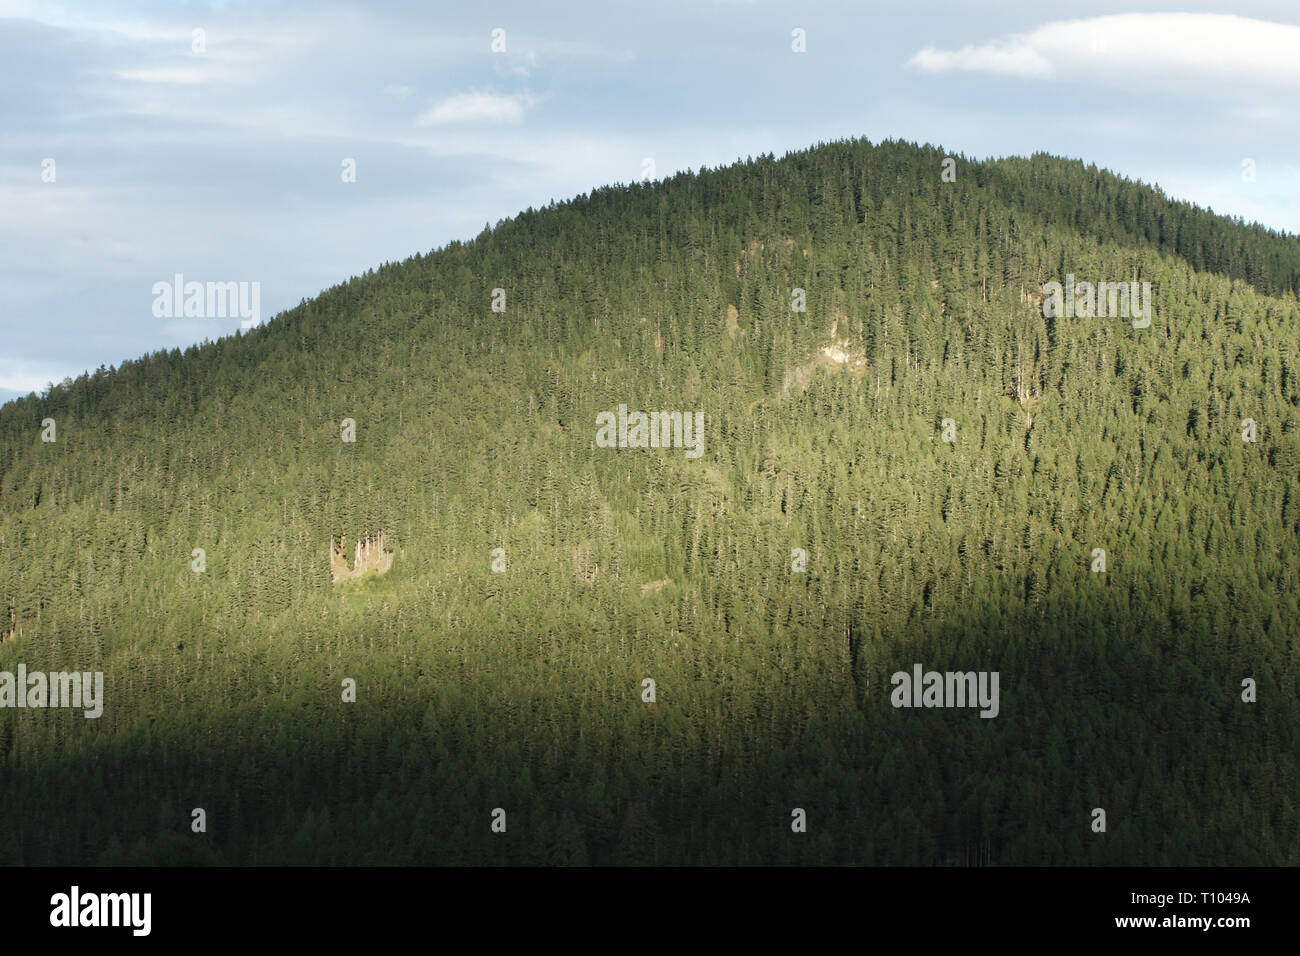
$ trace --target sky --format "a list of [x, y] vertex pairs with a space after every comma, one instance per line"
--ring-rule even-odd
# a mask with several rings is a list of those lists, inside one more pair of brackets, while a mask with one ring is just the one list
[[[1220, 212], [1300, 235], [1300, 2], [1293, 0], [1098, 2], [1055, 0], [788, 2], [721, 0], [462, 2], [84, 2], [0, 0], [0, 402], [150, 352], [221, 338], [374, 267], [477, 235], [489, 223], [598, 188], [851, 137], [912, 140], [976, 158], [1046, 152], [1085, 160]], [[257, 315], [169, 315], [170, 288], [179, 274], [183, 283], [239, 283]]]

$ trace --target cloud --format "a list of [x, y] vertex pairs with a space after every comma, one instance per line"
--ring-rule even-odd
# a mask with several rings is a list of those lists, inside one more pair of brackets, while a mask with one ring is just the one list
[[1106, 69], [1131, 73], [1136, 70], [1246, 76], [1300, 84], [1300, 26], [1245, 18], [1233, 15], [1185, 13], [1158, 13], [1150, 14], [1126, 14], [1052, 22], [1026, 33], [1016, 34], [987, 43], [946, 50], [928, 46], [916, 52], [906, 65], [934, 74], [955, 70], [983, 72], [1015, 76], [1047, 77], [1076, 70], [1093, 76]]
[[189, 85], [204, 83], [205, 75], [202, 69], [195, 67], [176, 67], [174, 68], [152, 68], [121, 70], [115, 71], [115, 75], [120, 78], [131, 81], [154, 83]]
[[955, 51], [946, 51], [928, 47], [917, 52], [907, 64], [931, 73], [937, 73], [955, 70], [989, 72], [1015, 76], [1049, 76], [1052, 72], [1050, 61], [1028, 43], [1013, 41], [977, 46], [969, 45]]
[[1260, 165], [1258, 182], [1244, 183], [1240, 178], [1238, 166], [1218, 175], [1194, 168], [1165, 171], [1159, 175], [1158, 181], [1167, 194], [1191, 201], [1217, 213], [1241, 218], [1246, 222], [1262, 223], [1300, 236], [1300, 200], [1292, 200], [1296, 190], [1286, 168], [1270, 163]]
[[403, 84], [391, 83], [381, 89], [381, 94], [389, 96], [400, 101], [404, 101], [410, 97], [414, 91], [411, 87]]
[[435, 104], [431, 108], [420, 114], [416, 121], [417, 126], [427, 126], [466, 122], [517, 123], [522, 120], [526, 110], [535, 103], [531, 94], [501, 95], [484, 92], [473, 92], [453, 95]]
[[42, 393], [47, 385], [61, 381], [65, 376], [59, 373], [53, 364], [34, 363], [18, 360], [0, 359], [0, 391], [14, 393], [15, 396], [24, 396], [33, 392]]
[[509, 74], [524, 77], [529, 77], [538, 64], [538, 57], [535, 51], [529, 51], [521, 57], [515, 58], [518, 62], [516, 62], [508, 68], [505, 72]]

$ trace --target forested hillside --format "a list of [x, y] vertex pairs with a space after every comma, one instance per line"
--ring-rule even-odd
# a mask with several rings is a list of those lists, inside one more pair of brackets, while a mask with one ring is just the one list
[[[104, 671], [103, 717], [65, 709], [0, 708], [0, 863], [425, 863], [1298, 864], [1300, 415], [1300, 240], [1210, 214], [1094, 168], [1052, 157], [957, 163], [948, 182], [938, 148], [851, 140], [647, 184], [610, 187], [499, 223], [476, 238], [354, 277], [251, 331], [185, 351], [150, 355], [0, 408], [0, 670]], [[892, 707], [890, 674], [929, 669], [1000, 673], [1000, 712]], [[1153, 321], [1043, 316], [1042, 285], [1065, 278], [1152, 283]], [[620, 407], [705, 413], [701, 451], [598, 447], [597, 415]], [[383, 533], [393, 560], [388, 573], [332, 583], [330, 545]]]

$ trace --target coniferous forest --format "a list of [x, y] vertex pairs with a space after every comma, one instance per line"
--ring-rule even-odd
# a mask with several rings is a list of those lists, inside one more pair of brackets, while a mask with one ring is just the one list
[[[1157, 189], [1053, 156], [945, 164], [941, 148], [853, 140], [588, 194], [497, 223], [473, 239], [367, 271], [245, 333], [93, 372], [0, 409], [0, 671], [103, 671], [103, 716], [66, 709], [0, 708], [0, 864], [1300, 864], [1300, 615], [1300, 240], [1169, 199]], [[1153, 321], [1044, 315], [1043, 287], [1066, 279], [1151, 283]], [[1000, 711], [893, 706], [891, 674], [925, 670], [999, 673]], [[704, 412], [700, 451], [598, 445], [597, 416], [617, 409]], [[368, 538], [367, 574], [345, 574]]]

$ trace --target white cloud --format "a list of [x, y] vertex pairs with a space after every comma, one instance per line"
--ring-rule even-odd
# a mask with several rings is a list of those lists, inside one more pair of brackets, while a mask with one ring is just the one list
[[535, 103], [531, 94], [502, 95], [484, 92], [473, 92], [453, 95], [435, 104], [416, 119], [417, 126], [425, 126], [464, 122], [519, 123], [523, 118], [525, 111]]
[[116, 76], [124, 80], [152, 83], [187, 85], [201, 84], [205, 78], [205, 74], [202, 69], [195, 67], [175, 67], [173, 68], [134, 69], [114, 71]]
[[1049, 76], [1052, 71], [1050, 62], [1040, 53], [1027, 43], [1014, 40], [980, 46], [969, 45], [955, 51], [946, 51], [928, 47], [917, 52], [907, 64], [927, 72], [936, 73], [954, 70], [991, 72], [1016, 76]]
[[506, 72], [510, 75], [514, 75], [524, 77], [529, 77], [538, 64], [538, 58], [535, 51], [529, 51], [520, 58], [515, 64], [510, 66]]
[[957, 70], [1044, 77], [1076, 70], [1093, 75], [1105, 70], [1234, 74], [1300, 84], [1300, 26], [1245, 18], [1233, 15], [1185, 13], [1158, 13], [1150, 14], [1126, 14], [1053, 22], [1022, 34], [1016, 34], [987, 43], [946, 50], [928, 46], [918, 51], [906, 64], [933, 73]]
[[400, 101], [404, 101], [410, 97], [414, 91], [411, 87], [404, 84], [390, 83], [381, 89], [381, 94], [389, 96]]
[[66, 376], [58, 371], [55, 366], [47, 363], [32, 363], [19, 360], [0, 359], [0, 390], [26, 395], [31, 392], [42, 393], [48, 384], [60, 382]]

